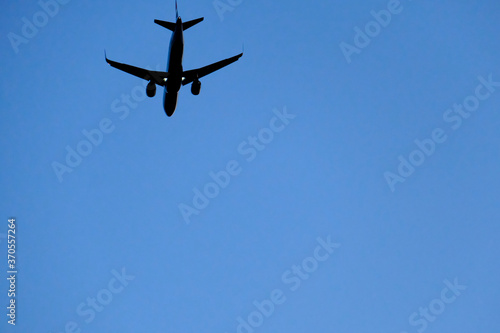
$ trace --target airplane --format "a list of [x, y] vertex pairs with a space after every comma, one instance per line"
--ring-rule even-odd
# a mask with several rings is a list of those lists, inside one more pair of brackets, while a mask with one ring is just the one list
[[156, 85], [164, 87], [163, 102], [164, 110], [168, 117], [172, 116], [176, 109], [179, 89], [183, 86], [192, 83], [191, 88], [192, 95], [199, 95], [201, 88], [201, 83], [199, 79], [232, 63], [238, 60], [243, 54], [243, 52], [235, 56], [212, 64], [207, 66], [192, 70], [184, 71], [182, 65], [184, 46], [184, 42], [183, 31], [186, 30], [204, 20], [203, 17], [183, 23], [178, 13], [177, 0], [175, 1], [176, 19], [175, 23], [154, 19], [155, 23], [173, 32], [171, 37], [166, 72], [157, 71], [153, 71], [109, 60], [105, 51], [105, 59], [108, 64], [118, 69], [148, 81], [145, 94], [149, 97], [154, 97], [156, 93]]

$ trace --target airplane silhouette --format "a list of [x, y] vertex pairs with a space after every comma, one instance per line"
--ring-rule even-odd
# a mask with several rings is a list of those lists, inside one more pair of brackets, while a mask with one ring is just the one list
[[184, 45], [183, 31], [202, 21], [203, 17], [183, 23], [178, 13], [177, 0], [175, 1], [176, 17], [176, 22], [174, 23], [155, 19], [154, 22], [163, 27], [173, 32], [171, 37], [167, 64], [167, 72], [153, 71], [113, 61], [108, 59], [105, 52], [105, 59], [108, 64], [118, 69], [143, 79], [149, 81], [146, 88], [146, 93], [148, 97], [154, 97], [156, 93], [156, 85], [163, 86], [164, 90], [163, 102], [164, 110], [168, 117], [172, 116], [177, 106], [178, 92], [182, 86], [192, 83], [191, 91], [194, 96], [200, 94], [201, 84], [199, 79], [232, 63], [238, 60], [243, 54], [243, 53], [207, 66], [192, 70], [184, 71], [182, 64]]

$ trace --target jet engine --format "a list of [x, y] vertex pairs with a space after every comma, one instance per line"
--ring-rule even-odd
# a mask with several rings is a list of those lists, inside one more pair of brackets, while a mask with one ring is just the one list
[[201, 88], [201, 82], [198, 80], [194, 80], [191, 87], [191, 91], [193, 95], [199, 95]]
[[147, 86], [146, 89], [146, 93], [148, 97], [154, 97], [156, 92], [156, 84], [152, 81], [150, 81]]

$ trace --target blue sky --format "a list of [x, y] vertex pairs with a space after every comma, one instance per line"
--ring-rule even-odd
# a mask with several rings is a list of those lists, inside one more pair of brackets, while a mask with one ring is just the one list
[[[7, 218], [17, 218], [17, 326], [7, 324], [7, 279], [0, 280], [1, 332], [186, 332], [251, 333], [280, 332], [426, 332], [498, 331], [499, 232], [500, 100], [498, 1], [469, 2], [416, 0], [288, 2], [220, 0], [217, 10], [213, 1], [179, 2], [179, 12], [184, 21], [204, 16], [205, 21], [185, 32], [184, 69], [193, 69], [238, 54], [244, 45], [245, 55], [236, 63], [202, 79], [201, 95], [193, 96], [187, 86], [180, 91], [177, 112], [169, 119], [162, 110], [162, 97], [146, 98], [141, 80], [106, 65], [103, 50], [113, 60], [163, 71], [171, 32], [153, 23], [153, 19], [174, 20], [174, 1], [117, 2], [89, 3], [73, 0], [46, 7], [43, 0], [6, 3], [1, 14], [1, 145], [2, 149], [0, 249], [2, 276], [7, 276], [6, 248]], [[53, 165], [64, 166], [66, 172], [56, 172]]]

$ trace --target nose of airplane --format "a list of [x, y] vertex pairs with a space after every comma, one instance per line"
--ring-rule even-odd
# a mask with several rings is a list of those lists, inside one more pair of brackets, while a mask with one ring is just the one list
[[163, 102], [164, 106], [164, 110], [168, 117], [171, 117], [175, 111], [177, 103], [178, 94], [176, 93], [165, 93], [163, 97], [164, 101]]

